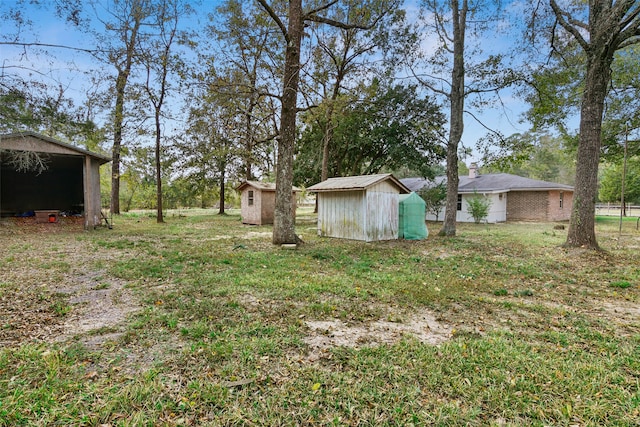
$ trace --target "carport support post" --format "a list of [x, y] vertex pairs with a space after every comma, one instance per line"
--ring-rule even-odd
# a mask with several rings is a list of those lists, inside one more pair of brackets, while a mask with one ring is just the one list
[[94, 207], [92, 202], [93, 198], [93, 189], [91, 177], [91, 160], [89, 156], [85, 156], [85, 160], [83, 169], [84, 181], [84, 227], [87, 231], [93, 226], [95, 226], [93, 218], [94, 216]]

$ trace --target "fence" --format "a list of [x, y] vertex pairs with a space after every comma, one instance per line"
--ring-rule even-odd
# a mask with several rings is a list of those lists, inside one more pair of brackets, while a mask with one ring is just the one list
[[[611, 216], [620, 216], [620, 204], [613, 204], [609, 203], [605, 204], [596, 204], [596, 215]], [[626, 213], [627, 217], [635, 217], [640, 216], [640, 206], [636, 205], [627, 205], [627, 209]]]

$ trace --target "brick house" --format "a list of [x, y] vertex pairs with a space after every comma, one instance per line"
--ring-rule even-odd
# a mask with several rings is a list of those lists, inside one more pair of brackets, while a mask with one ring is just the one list
[[[458, 189], [457, 222], [473, 222], [471, 215], [467, 212], [468, 200], [479, 195], [488, 198], [491, 204], [489, 214], [485, 221], [492, 223], [510, 221], [566, 221], [570, 219], [573, 202], [573, 187], [568, 185], [536, 180], [505, 173], [487, 174], [479, 174], [476, 166], [472, 165], [469, 170], [469, 175], [460, 177]], [[405, 185], [413, 191], [419, 192], [422, 188], [439, 184], [446, 181], [446, 177], [437, 177], [433, 181], [420, 178], [409, 178], [401, 180]], [[438, 215], [439, 220], [444, 218], [444, 208]], [[435, 216], [428, 215], [427, 220], [436, 220]]]

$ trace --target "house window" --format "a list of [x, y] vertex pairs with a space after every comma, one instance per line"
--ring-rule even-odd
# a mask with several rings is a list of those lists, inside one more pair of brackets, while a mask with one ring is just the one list
[[564, 194], [565, 193], [561, 192], [559, 194], [559, 206], [561, 210], [563, 208]]
[[248, 204], [249, 206], [253, 206], [254, 204], [254, 191], [250, 190], [248, 192]]
[[499, 196], [499, 201], [502, 201], [503, 199], [503, 193], [500, 193]]
[[462, 195], [458, 194], [457, 199], [457, 211], [461, 211], [462, 209]]

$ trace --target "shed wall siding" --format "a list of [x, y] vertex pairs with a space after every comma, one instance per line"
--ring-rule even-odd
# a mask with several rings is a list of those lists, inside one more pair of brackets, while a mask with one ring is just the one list
[[[241, 216], [243, 224], [258, 225], [268, 225], [273, 224], [275, 208], [276, 192], [272, 190], [265, 190], [249, 186], [241, 190]], [[294, 219], [297, 207], [296, 194], [295, 190], [292, 194], [292, 210]], [[249, 191], [253, 191], [253, 205], [249, 206]]]
[[367, 192], [371, 192], [390, 193], [399, 194], [399, 192], [397, 188], [388, 181], [383, 181], [381, 182], [376, 184], [368, 188]]
[[[242, 222], [246, 224], [261, 225], [260, 208], [260, 191], [250, 187], [242, 191], [241, 198], [241, 212]], [[254, 200], [253, 205], [249, 206], [249, 191], [253, 191], [254, 196]]]
[[367, 191], [366, 198], [367, 213], [365, 227], [366, 241], [392, 240], [398, 238], [399, 216], [399, 193], [391, 185], [379, 185], [371, 188]]
[[275, 191], [261, 191], [260, 202], [261, 221], [260, 224], [262, 225], [273, 224], [274, 220], [275, 202], [276, 195]]
[[364, 191], [342, 191], [336, 192], [318, 193], [318, 233], [320, 236], [341, 238], [357, 240], [366, 240], [365, 230], [366, 212], [365, 204], [366, 202]]

